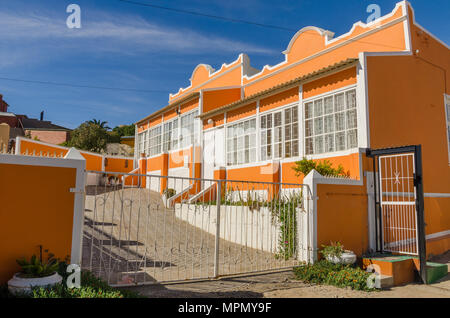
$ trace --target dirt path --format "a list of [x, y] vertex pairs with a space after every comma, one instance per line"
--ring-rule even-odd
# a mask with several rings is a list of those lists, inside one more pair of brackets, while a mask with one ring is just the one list
[[230, 278], [212, 281], [180, 284], [144, 286], [129, 288], [147, 297], [156, 298], [194, 298], [198, 297], [217, 298], [322, 298], [450, 298], [450, 275], [443, 279], [441, 283], [428, 286], [417, 284], [412, 284], [375, 292], [364, 292], [324, 285], [312, 285], [303, 283], [294, 279], [294, 274], [290, 271], [288, 272], [276, 273], [247, 277]]

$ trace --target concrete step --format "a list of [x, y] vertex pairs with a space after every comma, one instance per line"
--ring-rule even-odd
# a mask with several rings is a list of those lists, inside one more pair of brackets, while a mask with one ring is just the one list
[[443, 264], [430, 262], [427, 262], [427, 284], [431, 284], [434, 283], [444, 277], [447, 276], [448, 272], [448, 268], [447, 264]]

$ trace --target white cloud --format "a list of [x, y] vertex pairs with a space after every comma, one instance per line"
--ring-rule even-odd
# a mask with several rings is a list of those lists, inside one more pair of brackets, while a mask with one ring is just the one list
[[66, 27], [65, 17], [31, 13], [27, 14], [3, 11], [0, 15], [0, 43], [8, 43], [11, 48], [27, 46], [57, 50], [66, 49], [78, 51], [111, 52], [131, 55], [149, 52], [178, 52], [184, 49], [184, 53], [225, 52], [241, 52], [261, 54], [272, 54], [276, 51], [267, 48], [194, 31], [187, 29], [178, 29], [149, 22], [138, 16], [118, 14], [97, 13], [82, 19], [82, 29], [70, 29]]

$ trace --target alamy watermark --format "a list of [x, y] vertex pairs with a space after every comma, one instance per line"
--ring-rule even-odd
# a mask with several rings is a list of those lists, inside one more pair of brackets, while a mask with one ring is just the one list
[[66, 22], [67, 27], [71, 29], [76, 28], [81, 28], [81, 9], [79, 5], [77, 4], [71, 4], [67, 6], [66, 11], [66, 12], [71, 14], [67, 17]]

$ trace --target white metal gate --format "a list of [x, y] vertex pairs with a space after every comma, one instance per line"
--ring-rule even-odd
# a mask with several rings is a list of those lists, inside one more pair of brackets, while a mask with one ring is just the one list
[[378, 157], [379, 171], [379, 179], [380, 197], [383, 251], [387, 251], [401, 254], [418, 255], [418, 234], [416, 200], [415, 172], [414, 153], [408, 153], [404, 154], [388, 155]]
[[[305, 212], [302, 195], [307, 186], [292, 184], [184, 178], [146, 175], [108, 174], [102, 173], [104, 182], [86, 187], [85, 217], [82, 267], [105, 279], [109, 284], [119, 286], [213, 278], [221, 276], [283, 269], [298, 265], [298, 233], [304, 229], [299, 229], [299, 215]], [[143, 179], [159, 187], [151, 189], [124, 186], [122, 180], [133, 177]], [[182, 191], [167, 190], [169, 184]], [[309, 249], [308, 245], [301, 248]]]

